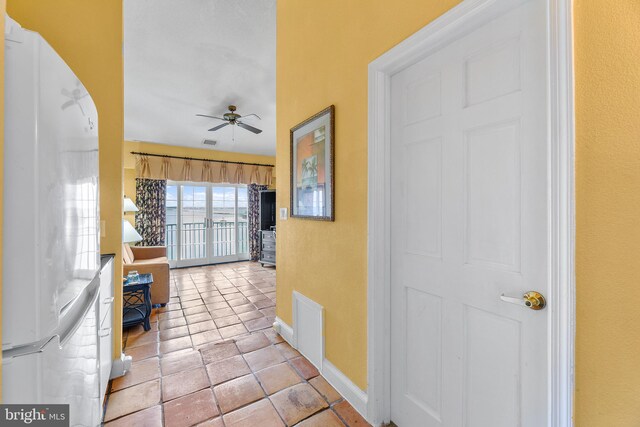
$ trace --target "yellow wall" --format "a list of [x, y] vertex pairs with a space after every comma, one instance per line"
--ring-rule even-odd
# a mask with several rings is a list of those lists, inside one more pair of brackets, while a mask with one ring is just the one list
[[[198, 158], [214, 160], [222, 160], [254, 163], [275, 164], [275, 157], [269, 156], [256, 155], [186, 147], [169, 145], [164, 145], [145, 142], [137, 142], [125, 141], [124, 146], [124, 187], [125, 195], [136, 202], [135, 167], [135, 156], [130, 152], [143, 152], [153, 154], [158, 154]], [[129, 214], [124, 217], [133, 224], [135, 223], [135, 218], [133, 214]], [[275, 183], [275, 172], [273, 176]]]
[[[105, 224], [106, 236], [101, 239], [101, 252], [106, 253], [116, 253], [116, 272], [121, 271], [121, 244], [123, 137], [123, 70], [122, 47], [122, 1], [57, 0], [53, 1], [23, 0], [8, 0], [7, 13], [25, 28], [39, 32], [63, 58], [81, 80], [90, 93], [97, 107], [99, 117], [100, 185], [100, 200], [101, 218]], [[115, 315], [114, 328], [114, 356], [119, 356], [121, 349], [121, 317]], [[121, 313], [122, 291], [116, 279], [114, 313]]]
[[[0, 26], [3, 32], [2, 48], [0, 52], [0, 342], [2, 342], [2, 318], [1, 314], [2, 300], [2, 267], [3, 251], [2, 247], [3, 227], [3, 175], [2, 171], [4, 162], [3, 156], [4, 132], [4, 30], [5, 22], [6, 0], [0, 0]], [[0, 363], [0, 403], [2, 400], [2, 377], [1, 360]]]
[[640, 228], [638, 219], [640, 215], [640, 2], [636, 0], [575, 0], [576, 139], [577, 241], [576, 256], [577, 278], [576, 403], [576, 425], [580, 427], [615, 426], [640, 426], [640, 305]]
[[336, 108], [335, 223], [295, 219], [278, 222], [277, 257], [277, 315], [290, 325], [292, 321], [292, 290], [297, 290], [325, 307], [325, 340], [327, 358], [361, 388], [366, 390], [367, 336], [366, 331], [367, 227], [367, 65], [374, 59], [458, 3], [458, 0], [404, 0], [401, 4], [387, 0], [372, 0], [365, 2], [337, 0], [279, 0], [277, 4], [277, 143], [278, 207], [289, 207], [289, 128], [333, 103]]
[[[278, 157], [278, 207], [289, 207], [289, 128], [330, 104], [336, 104], [336, 223], [327, 223], [293, 219], [278, 222], [277, 315], [291, 324], [291, 293], [295, 288], [326, 308], [326, 357], [359, 386], [366, 390], [366, 313], [367, 64], [375, 58], [457, 3], [457, 1], [419, 0], [404, 1], [402, 6], [383, 0], [369, 1], [366, 8], [361, 3], [335, 0], [278, 1], [277, 63]], [[578, 426], [637, 426], [640, 421], [640, 367], [637, 360], [640, 353], [640, 260], [640, 65], [640, 1], [575, 0], [577, 163], [577, 317], [576, 418]]]

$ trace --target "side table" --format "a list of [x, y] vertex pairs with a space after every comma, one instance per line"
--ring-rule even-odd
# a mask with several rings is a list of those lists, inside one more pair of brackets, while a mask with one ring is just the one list
[[151, 299], [151, 292], [150, 288], [153, 283], [153, 278], [152, 274], [140, 274], [138, 281], [134, 283], [124, 282], [123, 287], [123, 327], [128, 327], [143, 323], [144, 330], [148, 332], [151, 328], [150, 323], [151, 308], [152, 310]]

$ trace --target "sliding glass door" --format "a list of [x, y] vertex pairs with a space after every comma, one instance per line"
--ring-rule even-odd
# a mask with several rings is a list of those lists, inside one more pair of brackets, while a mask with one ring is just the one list
[[245, 185], [229, 185], [173, 182], [169, 181], [167, 185], [167, 244], [169, 260], [172, 267], [181, 267], [249, 259], [248, 230], [248, 204], [247, 189]]
[[197, 265], [207, 263], [208, 253], [207, 249], [208, 234], [206, 225], [207, 211], [207, 186], [181, 185], [180, 190], [178, 225], [178, 233], [180, 237], [180, 244], [179, 259], [185, 261], [185, 265]]

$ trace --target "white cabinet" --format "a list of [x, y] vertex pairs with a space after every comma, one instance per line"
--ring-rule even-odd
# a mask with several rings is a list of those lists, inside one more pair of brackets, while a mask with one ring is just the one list
[[114, 257], [110, 255], [106, 256], [102, 256], [102, 267], [100, 277], [100, 293], [98, 301], [98, 313], [99, 325], [98, 329], [99, 341], [100, 390], [102, 402], [103, 402], [106, 391], [110, 375], [113, 357], [113, 336], [112, 332], [113, 322], [113, 305], [114, 299], [113, 295], [114, 263]]

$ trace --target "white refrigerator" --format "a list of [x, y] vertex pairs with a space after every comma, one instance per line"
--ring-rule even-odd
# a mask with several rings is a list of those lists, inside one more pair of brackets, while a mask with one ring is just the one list
[[99, 377], [97, 302], [99, 291], [99, 220], [97, 111], [89, 93], [65, 62], [39, 34], [23, 29], [9, 18], [5, 29], [4, 204], [2, 330], [2, 403], [39, 404], [70, 404], [70, 425], [99, 426], [101, 416]]

